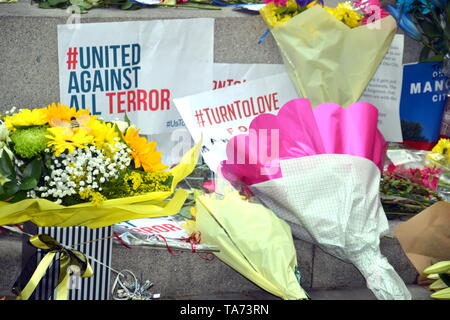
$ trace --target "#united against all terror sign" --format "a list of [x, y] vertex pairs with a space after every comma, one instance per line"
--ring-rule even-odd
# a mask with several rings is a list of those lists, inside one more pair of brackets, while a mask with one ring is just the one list
[[151, 21], [80, 24], [75, 28], [71, 25], [58, 25], [58, 46], [60, 85], [60, 99], [63, 104], [80, 109], [87, 109], [106, 120], [123, 119], [125, 114], [145, 134], [155, 134], [169, 132], [175, 128], [185, 126], [172, 101], [173, 98], [194, 94], [210, 89], [212, 79], [214, 19], [184, 19], [182, 20], [157, 20]]

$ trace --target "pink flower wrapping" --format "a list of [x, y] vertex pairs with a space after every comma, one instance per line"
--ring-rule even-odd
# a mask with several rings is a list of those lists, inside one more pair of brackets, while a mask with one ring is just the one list
[[375, 163], [382, 173], [387, 146], [386, 142], [377, 127], [378, 119], [378, 110], [371, 104], [364, 102], [357, 102], [345, 108], [333, 103], [324, 103], [313, 109], [309, 100], [304, 98], [299, 98], [286, 103], [280, 110], [278, 115], [264, 114], [257, 117], [251, 122], [249, 134], [236, 136], [231, 139], [227, 146], [227, 160], [222, 162], [222, 174], [229, 180], [233, 182], [241, 182], [250, 185], [282, 177], [279, 162], [283, 160], [321, 154], [347, 154], [366, 158]]

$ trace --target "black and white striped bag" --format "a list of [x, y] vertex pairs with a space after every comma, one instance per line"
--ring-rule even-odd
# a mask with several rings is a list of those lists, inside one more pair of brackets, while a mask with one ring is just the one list
[[[94, 273], [92, 277], [86, 278], [82, 278], [75, 276], [71, 276], [69, 287], [69, 300], [109, 300], [109, 295], [111, 278], [110, 271], [106, 266], [111, 266], [112, 242], [112, 227], [93, 229], [85, 227], [68, 227], [64, 228], [52, 227], [37, 227], [31, 223], [25, 223], [24, 226], [26, 232], [33, 234], [47, 234], [62, 244], [79, 251], [88, 257]], [[54, 300], [54, 290], [57, 285], [59, 274], [59, 255], [58, 255], [43, 278], [30, 299], [37, 300]], [[46, 254], [43, 250], [34, 248], [24, 240], [22, 264], [29, 263], [37, 264]], [[100, 261], [102, 264], [99, 263], [90, 258]]]

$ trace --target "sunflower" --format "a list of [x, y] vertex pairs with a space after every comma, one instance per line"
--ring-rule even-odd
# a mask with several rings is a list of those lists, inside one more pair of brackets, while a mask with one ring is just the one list
[[38, 109], [23, 109], [17, 113], [12, 116], [5, 117], [4, 123], [11, 132], [17, 128], [15, 127], [19, 127], [36, 126], [43, 125], [47, 123], [47, 113], [45, 108]]
[[83, 109], [77, 111], [76, 108], [69, 108], [68, 106], [60, 104], [60, 103], [57, 104], [53, 103], [46, 108], [47, 114], [47, 119], [50, 124], [50, 125], [55, 126], [55, 125], [51, 123], [56, 120], [68, 122], [82, 115], [88, 115], [90, 114], [89, 110]]
[[73, 154], [75, 148], [86, 148], [88, 143], [92, 143], [94, 137], [89, 135], [87, 131], [82, 129], [77, 130], [73, 135], [65, 135], [65, 128], [57, 127], [52, 127], [47, 130], [52, 134], [45, 136], [50, 140], [47, 145], [53, 147], [55, 152], [55, 156], [58, 156], [66, 150]]
[[125, 141], [132, 151], [132, 155], [136, 169], [141, 167], [147, 172], [155, 172], [164, 170], [169, 167], [161, 163], [161, 152], [155, 151], [157, 145], [156, 142], [148, 142], [146, 138], [139, 136], [139, 129], [135, 129], [134, 127], [129, 127], [126, 132], [123, 136], [124, 141]]

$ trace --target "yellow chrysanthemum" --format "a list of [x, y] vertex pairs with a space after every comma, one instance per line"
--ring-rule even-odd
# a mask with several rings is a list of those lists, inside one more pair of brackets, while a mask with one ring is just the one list
[[114, 146], [118, 140], [119, 134], [115, 128], [114, 124], [100, 121], [93, 118], [86, 125], [88, 131], [94, 138], [93, 142], [98, 148], [102, 149], [105, 143], [111, 145], [109, 146]]
[[260, 11], [261, 15], [269, 27], [272, 28], [282, 24], [289, 20], [300, 12], [297, 4], [295, 0], [287, 0], [286, 5], [281, 7], [276, 5], [273, 1], [264, 6]]
[[11, 116], [7, 116], [4, 121], [7, 128], [11, 131], [15, 130], [15, 126], [16, 127], [37, 126], [47, 124], [47, 113], [45, 108], [40, 108], [38, 109], [23, 109], [19, 112]]
[[150, 142], [145, 138], [139, 136], [139, 129], [135, 129], [134, 127], [129, 127], [126, 132], [123, 136], [123, 138], [132, 151], [132, 155], [136, 169], [141, 167], [147, 172], [155, 172], [164, 170], [169, 167], [161, 163], [161, 152], [155, 151], [157, 145], [156, 142]]
[[338, 4], [336, 8], [332, 8], [325, 6], [324, 7], [325, 10], [351, 28], [355, 27], [360, 26], [363, 16], [355, 10], [351, 3], [347, 1], [348, 2], [343, 2]]
[[76, 108], [69, 108], [68, 106], [60, 104], [60, 103], [57, 104], [53, 103], [46, 108], [47, 112], [48, 121], [52, 126], [56, 125], [52, 123], [56, 120], [70, 122], [71, 120], [81, 116], [82, 115], [88, 115], [90, 114], [89, 110], [82, 109], [77, 111]]
[[48, 146], [53, 148], [56, 156], [58, 156], [66, 150], [73, 154], [75, 148], [86, 148], [88, 144], [92, 143], [94, 137], [88, 134], [86, 130], [81, 129], [77, 130], [71, 135], [67, 135], [65, 128], [57, 127], [48, 128], [50, 135], [46, 136], [49, 139]]

